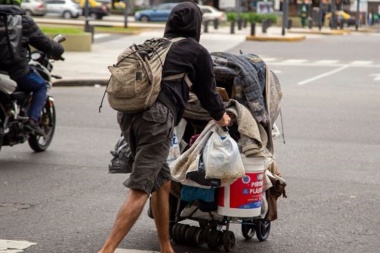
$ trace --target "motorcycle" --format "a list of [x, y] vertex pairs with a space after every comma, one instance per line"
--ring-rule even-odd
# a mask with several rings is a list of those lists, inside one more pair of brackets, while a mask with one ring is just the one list
[[[0, 151], [2, 146], [11, 146], [28, 141], [30, 147], [36, 152], [41, 152], [46, 150], [50, 144], [54, 135], [56, 123], [56, 113], [54, 103], [54, 99], [51, 95], [47, 94], [46, 100], [40, 118], [40, 126], [46, 135], [43, 136], [37, 135], [26, 127], [29, 118], [27, 113], [30, 107], [32, 98], [32, 92], [16, 91], [17, 83], [10, 78], [7, 72], [0, 71]], [[52, 86], [52, 78], [60, 79], [63, 77], [56, 75], [52, 75], [53, 65], [54, 60], [51, 59], [50, 55], [37, 50], [32, 50], [29, 55], [29, 66], [38, 72], [47, 82], [47, 90], [49, 91]], [[60, 34], [55, 36], [53, 40], [60, 43], [65, 41], [65, 36]], [[58, 60], [65, 60], [62, 57]]]

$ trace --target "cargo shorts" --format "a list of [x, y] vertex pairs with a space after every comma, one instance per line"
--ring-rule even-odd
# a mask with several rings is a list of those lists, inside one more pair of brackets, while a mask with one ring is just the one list
[[168, 156], [174, 128], [174, 118], [170, 110], [161, 102], [157, 101], [148, 109], [140, 113], [130, 114], [118, 112], [117, 119], [122, 133], [129, 146], [134, 157], [134, 161], [132, 167], [132, 171], [129, 177], [124, 183], [125, 186], [132, 189], [141, 190], [147, 193], [148, 195], [157, 190], [166, 182], [171, 178], [169, 167], [166, 160]]

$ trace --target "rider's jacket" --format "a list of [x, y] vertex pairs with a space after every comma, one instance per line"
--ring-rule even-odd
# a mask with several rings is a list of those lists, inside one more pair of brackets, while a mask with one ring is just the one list
[[[29, 16], [23, 15], [22, 18], [22, 46], [21, 55], [20, 59], [16, 59], [6, 62], [0, 59], [0, 70], [7, 71], [12, 79], [16, 80], [29, 72], [28, 59], [28, 55], [29, 45], [36, 49], [49, 54], [54, 58], [59, 58], [63, 54], [64, 50], [63, 46], [59, 43], [52, 40], [43, 33], [39, 28], [33, 19]], [[5, 13], [14, 14], [15, 10], [18, 14], [20, 10], [16, 10], [18, 8], [22, 10], [20, 6], [0, 5], [0, 12]]]

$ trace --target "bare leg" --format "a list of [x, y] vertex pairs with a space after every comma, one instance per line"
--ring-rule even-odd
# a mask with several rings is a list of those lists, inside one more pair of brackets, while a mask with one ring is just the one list
[[157, 191], [152, 194], [151, 205], [156, 226], [158, 237], [160, 244], [161, 249], [161, 253], [174, 253], [170, 240], [169, 227], [169, 201], [170, 181], [168, 181]]
[[128, 197], [120, 209], [115, 222], [114, 226], [110, 235], [103, 246], [99, 253], [113, 253], [122, 240], [127, 234], [135, 223], [141, 213], [148, 198], [148, 195], [144, 192], [139, 190], [135, 190], [131, 189]]

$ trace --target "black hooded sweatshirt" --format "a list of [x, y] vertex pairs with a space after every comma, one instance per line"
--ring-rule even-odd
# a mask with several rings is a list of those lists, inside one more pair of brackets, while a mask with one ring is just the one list
[[[225, 111], [222, 99], [216, 89], [215, 77], [213, 71], [213, 63], [210, 54], [203, 46], [199, 44], [201, 29], [202, 17], [202, 13], [198, 6], [192, 2], [182, 2], [173, 8], [166, 23], [164, 37], [171, 39], [178, 37], [185, 37], [186, 39], [174, 42], [166, 57], [163, 69], [163, 77], [169, 76], [181, 73], [187, 73], [192, 83], [192, 91], [197, 95], [202, 107], [208, 111], [213, 119], [217, 120], [221, 119]], [[170, 99], [176, 109], [175, 116], [177, 125], [182, 117], [189, 97], [189, 89], [186, 83], [182, 80], [176, 80], [172, 81], [163, 81], [162, 90]]]

